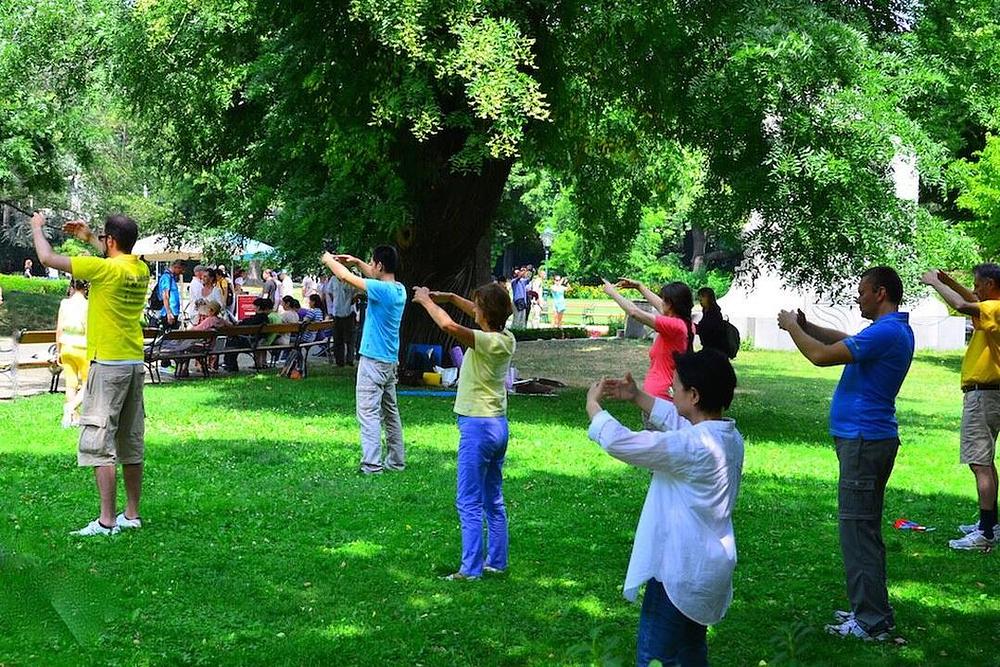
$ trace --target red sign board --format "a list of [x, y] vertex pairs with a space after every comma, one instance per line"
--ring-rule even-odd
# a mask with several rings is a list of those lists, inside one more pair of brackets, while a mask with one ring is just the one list
[[256, 313], [256, 309], [253, 304], [254, 301], [257, 297], [253, 295], [241, 294], [237, 295], [236, 314], [237, 321], [240, 321]]

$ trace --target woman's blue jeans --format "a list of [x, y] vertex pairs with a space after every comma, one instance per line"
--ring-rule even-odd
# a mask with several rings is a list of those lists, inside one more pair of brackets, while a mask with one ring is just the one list
[[684, 616], [671, 602], [661, 582], [654, 578], [647, 581], [640, 616], [637, 644], [637, 667], [646, 667], [652, 659], [659, 659], [664, 666], [673, 665], [702, 667], [708, 665], [706, 636], [707, 628]]
[[460, 436], [458, 452], [456, 505], [461, 525], [462, 545], [461, 573], [470, 576], [481, 576], [484, 565], [483, 525], [484, 512], [488, 529], [488, 557], [484, 563], [502, 571], [508, 566], [508, 525], [502, 490], [502, 471], [508, 440], [508, 423], [506, 417], [476, 417], [458, 416], [458, 425]]

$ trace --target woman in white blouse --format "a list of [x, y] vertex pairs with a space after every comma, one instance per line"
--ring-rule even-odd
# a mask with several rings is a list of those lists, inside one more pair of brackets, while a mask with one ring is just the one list
[[[675, 354], [676, 367], [672, 384], [673, 403], [640, 391], [628, 373], [623, 380], [601, 380], [593, 385], [587, 395], [587, 410], [591, 420], [589, 436], [613, 457], [628, 463], [654, 472], [636, 532], [624, 588], [625, 597], [634, 600], [641, 585], [646, 584], [637, 638], [637, 666], [644, 667], [655, 658], [666, 664], [707, 665], [706, 627], [722, 619], [732, 599], [732, 575], [736, 562], [736, 548], [731, 517], [740, 485], [744, 446], [733, 420], [722, 417], [732, 400], [737, 379], [728, 358], [713, 349]], [[631, 432], [601, 407], [600, 401], [607, 397], [632, 401], [641, 408], [656, 431]]]

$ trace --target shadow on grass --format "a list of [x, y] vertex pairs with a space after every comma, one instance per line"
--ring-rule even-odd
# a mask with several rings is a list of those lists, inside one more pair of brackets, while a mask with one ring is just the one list
[[[92, 482], [83, 471], [71, 479], [52, 457], [19, 457], [19, 491], [0, 500], [2, 516], [17, 516], [17, 540], [9, 523], [0, 524], [2, 543], [15, 545], [42, 571], [61, 571], [78, 591], [99, 578], [113, 614], [98, 643], [86, 644], [85, 658], [105, 662], [281, 663], [357, 665], [411, 663], [462, 665], [570, 664], [570, 647], [588, 644], [594, 628], [617, 640], [626, 664], [630, 662], [638, 611], [619, 597], [632, 539], [648, 482], [648, 473], [623, 466], [603, 469], [589, 477], [533, 470], [530, 476], [510, 475], [504, 486], [511, 519], [511, 570], [507, 576], [462, 585], [438, 579], [458, 565], [459, 535], [453, 504], [455, 455], [438, 449], [413, 448], [407, 472], [364, 478], [352, 472], [357, 453], [353, 442], [296, 443], [259, 435], [255, 444], [213, 438], [192, 442], [157, 442], [150, 450], [144, 529], [109, 540], [79, 541], [66, 536], [94, 504]], [[836, 530], [836, 491], [831, 483], [805, 478], [747, 473], [735, 519], [740, 558], [731, 613], [714, 631], [709, 645], [714, 664], [753, 664], [776, 656], [795, 622], [820, 629], [832, 609], [844, 607], [843, 581]], [[996, 569], [990, 559], [947, 551], [946, 532], [914, 534], [886, 530], [891, 590], [901, 632], [910, 642], [901, 648], [840, 641], [815, 632], [794, 638], [796, 652], [805, 663], [926, 664], [944, 653], [957, 664], [985, 664], [992, 656], [978, 639], [998, 629]], [[968, 499], [949, 494], [926, 495], [891, 488], [885, 505], [887, 521], [901, 514], [945, 527], [965, 517]], [[21, 632], [0, 636], [0, 653], [20, 662], [70, 649], [65, 638]], [[62, 479], [59, 494], [50, 493], [54, 479]]]

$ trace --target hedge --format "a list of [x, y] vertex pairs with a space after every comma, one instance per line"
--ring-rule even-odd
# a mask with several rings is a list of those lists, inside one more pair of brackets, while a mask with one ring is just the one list
[[49, 279], [37, 277], [27, 278], [21, 275], [0, 274], [0, 287], [3, 291], [6, 300], [8, 292], [18, 292], [34, 294], [47, 294], [65, 296], [68, 290], [69, 283], [68, 279]]

